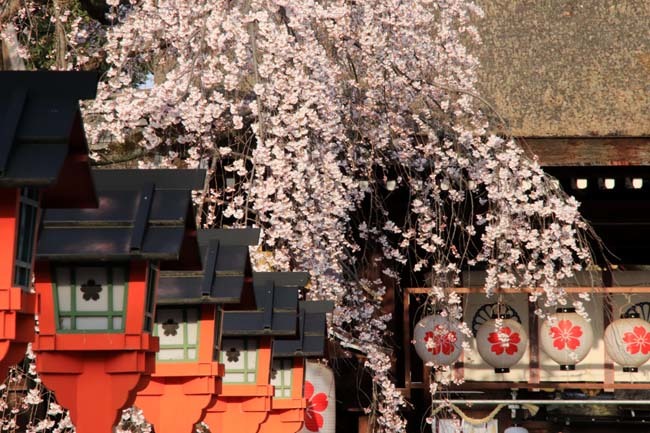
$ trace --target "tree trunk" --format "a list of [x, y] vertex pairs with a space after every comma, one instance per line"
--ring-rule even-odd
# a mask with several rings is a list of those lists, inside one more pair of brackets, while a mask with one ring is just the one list
[[0, 70], [25, 70], [25, 65], [23, 59], [18, 54], [19, 43], [16, 34], [15, 29], [11, 26], [6, 28], [0, 36]]
[[67, 0], [54, 0], [54, 10], [57, 15], [57, 18], [55, 24], [55, 56], [56, 61], [55, 65], [57, 70], [66, 70], [66, 56], [67, 44], [65, 30], [63, 22], [61, 20], [62, 11], [67, 7]]
[[[0, 38], [0, 70], [10, 70], [23, 69], [25, 68], [23, 60], [17, 54], [18, 41], [15, 32], [13, 28], [8, 28]], [[16, 13], [20, 6], [20, 0], [6, 0], [1, 2], [0, 3], [0, 31], [4, 28], [5, 23]]]

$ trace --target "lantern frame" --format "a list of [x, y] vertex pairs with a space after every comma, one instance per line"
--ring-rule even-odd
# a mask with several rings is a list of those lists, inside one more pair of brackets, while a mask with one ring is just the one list
[[[238, 303], [252, 280], [249, 246], [257, 244], [259, 236], [259, 229], [212, 229], [198, 231], [197, 236], [203, 270], [180, 271], [172, 266], [163, 270], [160, 277], [154, 333], [158, 335], [161, 349], [156, 356], [156, 368], [147, 386], [137, 391], [134, 404], [143, 410], [145, 416], [158, 433], [189, 431], [193, 425], [200, 421], [204, 410], [221, 390], [224, 367], [215, 356], [215, 349], [220, 347], [221, 335], [222, 305]], [[170, 311], [176, 311], [186, 318], [189, 311], [197, 311], [195, 344], [192, 349], [196, 350], [194, 360], [188, 357], [187, 335], [183, 331], [190, 325], [175, 320], [165, 326]], [[165, 349], [183, 350], [182, 359], [165, 359], [161, 355]], [[163, 335], [167, 331], [183, 332], [181, 336]], [[183, 411], [176, 410], [182, 405]]]
[[95, 98], [98, 74], [91, 72], [19, 71], [0, 71], [0, 82], [4, 83], [0, 91], [0, 112], [5, 113], [0, 129], [0, 212], [3, 217], [0, 223], [0, 236], [5, 246], [0, 253], [0, 321], [3, 325], [0, 330], [0, 375], [6, 376], [10, 366], [23, 359], [28, 344], [34, 340], [35, 318], [37, 311], [37, 295], [30, 292], [36, 239], [38, 231], [41, 209], [49, 207], [90, 207], [98, 205], [91, 178], [87, 146], [78, 100]]
[[[58, 333], [123, 333], [126, 321], [126, 307], [128, 303], [128, 295], [129, 291], [128, 276], [129, 267], [127, 263], [122, 264], [90, 263], [82, 264], [76, 263], [72, 265], [65, 265], [59, 264], [53, 265], [50, 273], [52, 277], [53, 295], [55, 310], [55, 321]], [[100, 284], [89, 278], [83, 285], [77, 280], [78, 272], [82, 269], [86, 271], [93, 269], [104, 269], [106, 273], [106, 281], [104, 285]], [[106, 318], [106, 327], [90, 327], [84, 328], [78, 327], [78, 319], [100, 319]], [[102, 298], [106, 300], [106, 309], [92, 309], [92, 303]], [[66, 297], [63, 288], [67, 285], [58, 279], [60, 271], [67, 271], [68, 276]], [[149, 282], [147, 289], [147, 296], [151, 295], [155, 289]], [[116, 284], [116, 270], [121, 273], [122, 283]], [[83, 292], [84, 287], [93, 288], [90, 282], [95, 283], [96, 290]], [[116, 286], [121, 286], [122, 295], [116, 297]], [[85, 300], [91, 307], [78, 308]], [[63, 309], [62, 305], [65, 298], [69, 309]], [[62, 325], [67, 318], [70, 324], [68, 327]], [[81, 296], [77, 293], [76, 288], [81, 288]], [[108, 293], [102, 294], [105, 285]], [[117, 318], [119, 326], [115, 326]], [[147, 281], [152, 279], [148, 276]]]
[[255, 381], [243, 383], [228, 382], [228, 364], [224, 365], [225, 371], [221, 391], [213, 400], [206, 410], [202, 421], [208, 424], [213, 431], [256, 431], [271, 412], [275, 388], [269, 383], [272, 363], [271, 351], [273, 338], [290, 337], [295, 338], [298, 326], [298, 291], [303, 290], [309, 279], [309, 273], [287, 272], [262, 272], [253, 274], [252, 293], [244, 294], [240, 305], [231, 309], [227, 305], [223, 313], [222, 336], [220, 359], [224, 359], [226, 345], [228, 338], [241, 339], [247, 338], [257, 340]]
[[307, 401], [304, 394], [304, 386], [306, 363], [308, 358], [319, 358], [324, 356], [326, 351], [326, 314], [333, 310], [333, 303], [329, 301], [301, 301], [298, 322], [299, 333], [298, 338], [290, 339], [274, 339], [273, 344], [273, 359], [272, 369], [279, 361], [289, 365], [288, 375], [291, 379], [289, 386], [285, 386], [279, 390], [286, 391], [279, 395], [277, 381], [272, 376], [270, 383], [274, 388], [274, 394], [271, 400], [271, 409], [267, 418], [260, 424], [258, 433], [296, 433], [302, 428], [307, 407]]
[[[0, 225], [0, 237], [8, 246], [0, 251], [0, 321], [3, 325], [0, 329], [0, 374], [6, 377], [10, 366], [19, 362], [23, 359], [28, 344], [34, 339], [35, 317], [37, 310], [37, 296], [29, 291], [29, 284], [23, 284], [25, 279], [31, 281], [31, 276], [33, 269], [33, 254], [40, 210], [36, 202], [36, 214], [27, 228], [23, 223], [26, 219], [24, 214], [25, 206], [21, 203], [23, 192], [26, 188], [1, 188], [0, 193], [0, 212], [4, 216], [3, 221]], [[18, 275], [21, 270], [26, 272], [23, 277]]]

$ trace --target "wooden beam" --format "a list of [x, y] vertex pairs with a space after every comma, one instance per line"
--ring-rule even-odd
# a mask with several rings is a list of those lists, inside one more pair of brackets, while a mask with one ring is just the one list
[[[558, 390], [567, 389], [590, 389], [599, 390], [607, 388], [608, 389], [646, 390], [650, 389], [650, 382], [635, 382], [631, 383], [619, 382], [608, 384], [601, 382], [543, 382], [539, 383], [519, 382], [505, 382], [468, 382], [458, 385], [449, 386], [444, 390], [449, 392], [460, 391], [482, 391], [499, 390], [522, 389]], [[419, 388], [421, 384], [413, 384], [412, 389]]]
[[370, 432], [369, 425], [369, 417], [366, 415], [360, 415], [358, 419], [358, 433], [366, 433]]
[[[404, 374], [405, 388], [407, 392], [406, 398], [410, 398], [411, 380], [411, 336], [410, 311], [410, 301], [411, 289], [407, 288], [404, 292], [403, 299], [403, 333], [404, 367]], [[418, 292], [422, 294], [426, 292]]]
[[[611, 287], [585, 286], [583, 287], [565, 287], [564, 290], [568, 293], [577, 293], [606, 294], [623, 293], [632, 294], [641, 294], [650, 293], [650, 286], [623, 286]], [[448, 289], [449, 292], [455, 292], [459, 294], [465, 294], [484, 293], [483, 287], [457, 287]], [[496, 294], [511, 294], [524, 293], [529, 294], [542, 289], [521, 288], [523, 289], [500, 289], [493, 292]], [[431, 288], [407, 288], [406, 291], [413, 294], [428, 294]]]
[[537, 155], [542, 166], [603, 166], [650, 165], [650, 137], [548, 137], [520, 137], [516, 140], [532, 154]]

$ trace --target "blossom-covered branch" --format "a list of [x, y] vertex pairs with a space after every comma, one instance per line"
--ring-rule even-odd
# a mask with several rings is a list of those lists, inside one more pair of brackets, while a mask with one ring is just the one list
[[567, 302], [560, 283], [589, 264], [588, 227], [578, 214], [578, 206], [511, 138], [492, 135], [484, 110], [490, 110], [476, 92], [477, 61], [467, 44], [481, 43], [473, 22], [483, 15], [479, 7], [469, 0], [360, 1], [336, 0], [132, 0], [128, 3], [110, 0], [109, 23], [100, 39], [89, 39], [93, 21], [73, 20], [68, 33], [70, 67], [81, 68], [100, 59], [105, 71], [97, 99], [85, 108], [90, 142], [133, 142], [157, 158], [144, 157], [141, 167], [206, 167], [211, 177], [196, 198], [204, 226], [255, 225], [264, 229], [257, 261], [276, 270], [305, 270], [313, 276], [308, 297], [336, 302], [329, 334], [344, 346], [362, 351], [373, 377], [377, 432], [397, 432], [406, 430], [398, 409], [405, 403], [391, 377], [391, 356], [386, 337], [388, 319], [381, 304], [386, 291], [406, 281], [430, 286], [430, 302], [461, 319], [460, 298], [452, 293], [464, 268], [485, 269], [488, 295], [502, 288], [535, 287], [532, 298], [548, 306]]

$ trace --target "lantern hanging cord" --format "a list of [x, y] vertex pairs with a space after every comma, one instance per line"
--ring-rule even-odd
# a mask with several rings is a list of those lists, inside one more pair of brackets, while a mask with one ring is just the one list
[[[433, 417], [442, 410], [449, 407], [466, 422], [473, 425], [478, 425], [486, 423], [494, 418], [502, 408], [510, 406], [506, 404], [500, 404], [495, 407], [489, 414], [482, 418], [474, 418], [470, 417], [462, 411], [459, 407], [454, 404], [450, 404], [448, 405], [441, 405], [436, 408], [432, 410], [431, 415]], [[523, 404], [522, 407], [526, 409], [534, 416], [538, 411], [540, 407], [530, 404]]]
[[507, 312], [507, 308], [504, 304], [503, 299], [503, 295], [501, 292], [498, 296], [497, 305], [497, 317], [501, 317], [501, 315], [506, 313]]

